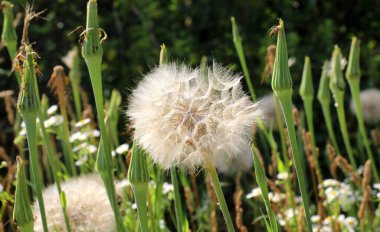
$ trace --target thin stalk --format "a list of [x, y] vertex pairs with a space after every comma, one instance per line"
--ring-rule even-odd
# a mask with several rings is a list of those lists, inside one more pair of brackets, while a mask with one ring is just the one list
[[296, 172], [303, 202], [308, 231], [310, 232], [313, 231], [312, 228], [311, 216], [309, 210], [309, 206], [308, 193], [306, 189], [305, 175], [301, 162], [300, 157], [297, 140], [294, 123], [293, 118], [292, 109], [291, 90], [289, 91], [281, 91], [276, 93], [280, 100], [285, 118], [286, 123], [291, 144], [292, 151], [293, 155], [293, 161], [295, 165]]
[[355, 172], [357, 169], [357, 167], [352, 148], [349, 139], [349, 134], [347, 129], [347, 125], [345, 117], [344, 102], [344, 92], [339, 90], [335, 92], [334, 98], [336, 103], [335, 105], [337, 110], [338, 118], [339, 123], [344, 142], [349, 158], [351, 164]]
[[359, 79], [353, 79], [349, 81], [349, 84], [352, 95], [357, 113], [356, 113], [359, 126], [359, 130], [361, 134], [366, 151], [366, 152], [368, 156], [371, 161], [372, 169], [373, 174], [376, 182], [380, 182], [379, 174], [377, 170], [377, 168], [372, 151], [371, 149], [369, 140], [367, 136], [367, 132], [365, 126], [362, 114], [362, 111], [360, 99], [360, 94]]
[[183, 215], [181, 203], [181, 199], [179, 189], [179, 184], [177, 175], [177, 171], [176, 167], [172, 167], [170, 168], [171, 180], [173, 185], [174, 191], [174, 196], [175, 210], [177, 226], [177, 231], [179, 232], [183, 231]]
[[328, 132], [330, 139], [335, 149], [338, 154], [341, 154], [336, 138], [335, 133], [333, 129], [331, 115], [330, 104], [328, 103], [321, 103], [323, 114]]
[[100, 171], [100, 173], [104, 182], [110, 202], [114, 212], [117, 228], [119, 232], [125, 231], [124, 226], [122, 222], [121, 215], [117, 205], [115, 189], [113, 178], [112, 158], [108, 134], [105, 124], [104, 119], [104, 113], [103, 111], [104, 107], [103, 102], [101, 70], [101, 59], [98, 57], [87, 57], [86, 60], [91, 79], [91, 82], [94, 94], [98, 118], [98, 124], [100, 129], [101, 135], [101, 145], [103, 145], [104, 157], [105, 165], [108, 169]]
[[238, 28], [236, 24], [235, 19], [234, 17], [231, 17], [232, 28], [233, 40], [235, 46], [243, 71], [247, 84], [250, 93], [253, 100], [254, 101], [256, 101], [256, 97], [249, 72], [247, 66], [245, 57], [244, 50], [242, 43], [242, 40], [238, 30]]
[[278, 231], [278, 227], [276, 219], [272, 209], [268, 194], [267, 179], [266, 175], [265, 177], [265, 172], [258, 158], [254, 146], [252, 149], [252, 153], [254, 161], [256, 180], [261, 190], [267, 212], [269, 215], [270, 224], [271, 230], [272, 232], [276, 232]]
[[287, 155], [286, 141], [285, 136], [284, 124], [281, 111], [281, 107], [278, 99], [275, 95], [275, 106], [276, 114], [278, 129], [280, 136], [282, 153], [283, 153], [284, 160], [286, 164], [287, 169], [288, 171], [288, 167], [289, 159]]
[[60, 105], [61, 113], [63, 117], [63, 134], [62, 139], [67, 149], [67, 157], [65, 157], [67, 164], [68, 162], [68, 167], [72, 176], [77, 176], [77, 172], [74, 161], [73, 157], [74, 157], [73, 149], [71, 144], [69, 140], [70, 135], [68, 123], [68, 119], [66, 110], [64, 106]]
[[211, 179], [213, 186], [215, 192], [218, 199], [219, 204], [223, 214], [229, 232], [235, 232], [234, 225], [233, 227], [233, 222], [230, 215], [220, 184], [219, 180], [218, 175], [214, 166], [212, 165], [208, 165], [206, 168], [207, 171]]
[[306, 116], [306, 120], [309, 133], [310, 132], [312, 147], [313, 145], [313, 156], [316, 162], [316, 172], [318, 172], [317, 176], [319, 184], [320, 182], [321, 184], [323, 180], [323, 176], [320, 167], [317, 154], [316, 145], [315, 135], [313, 121], [313, 113], [312, 104], [313, 98], [305, 97], [307, 98], [303, 98], [304, 105]]
[[148, 226], [147, 213], [147, 205], [146, 207], [147, 199], [148, 185], [146, 184], [139, 184], [137, 185], [132, 185], [133, 191], [135, 194], [135, 199], [136, 203], [138, 206], [137, 208], [139, 219], [140, 224], [141, 232], [149, 232]]
[[[61, 184], [61, 178], [56, 174], [58, 173], [57, 162], [59, 162], [56, 158], [56, 153], [53, 148], [49, 139], [49, 136], [47, 132], [44, 123], [45, 119], [46, 120], [44, 115], [40, 109], [38, 112], [38, 116], [40, 123], [40, 128], [42, 136], [43, 143], [47, 153], [48, 157], [49, 165], [52, 171], [53, 177], [55, 181], [59, 195], [61, 196], [62, 192]], [[70, 223], [66, 208], [63, 201], [64, 199], [60, 198], [60, 200], [63, 212], [65, 222], [67, 231], [70, 232], [71, 230]]]
[[39, 165], [37, 150], [36, 117], [36, 113], [24, 113], [22, 115], [25, 122], [27, 133], [27, 138], [29, 150], [30, 157], [31, 171], [39, 206], [42, 223], [44, 231], [46, 232], [48, 231], [47, 222], [43, 197], [42, 193], [43, 185]]

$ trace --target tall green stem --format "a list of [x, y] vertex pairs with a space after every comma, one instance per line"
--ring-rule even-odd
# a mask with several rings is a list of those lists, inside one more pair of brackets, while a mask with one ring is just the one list
[[229, 232], [235, 232], [234, 225], [233, 227], [233, 222], [230, 215], [220, 184], [219, 180], [218, 175], [214, 166], [212, 165], [210, 165], [205, 168], [210, 176], [213, 186], [215, 192], [218, 199], [219, 204], [223, 214]]
[[[103, 150], [104, 154], [105, 170], [99, 170], [105, 185], [110, 202], [114, 212], [117, 226], [118, 232], [124, 231], [124, 228], [121, 217], [120, 212], [117, 205], [115, 189], [113, 178], [112, 157], [111, 155], [110, 142], [104, 120], [104, 113], [103, 111], [104, 107], [103, 102], [101, 70], [101, 59], [98, 57], [87, 57], [86, 60], [91, 79], [92, 86], [94, 94], [97, 112], [98, 118], [98, 124], [100, 129], [101, 135], [101, 144], [98, 150]], [[103, 149], [100, 148], [103, 146]]]
[[338, 90], [334, 93], [335, 105], [337, 111], [339, 123], [345, 146], [349, 157], [350, 162], [355, 172], [357, 169], [357, 167], [353, 152], [349, 138], [349, 134], [347, 129], [347, 125], [345, 117], [344, 102], [344, 92], [339, 90]]
[[291, 101], [292, 90], [283, 91], [275, 92], [281, 103], [286, 123], [291, 144], [292, 151], [293, 155], [293, 163], [294, 161], [297, 176], [303, 202], [303, 206], [304, 208], [308, 231], [311, 232], [312, 230], [312, 225], [311, 218], [309, 210], [309, 203], [308, 194], [306, 188], [304, 171], [301, 163], [297, 140], [295, 130], [292, 111], [292, 99]]
[[181, 199], [179, 189], [179, 184], [177, 175], [177, 171], [176, 167], [171, 167], [170, 170], [171, 176], [171, 180], [173, 185], [174, 191], [174, 197], [175, 209], [177, 224], [177, 231], [179, 232], [183, 231], [183, 215], [181, 203]]
[[43, 185], [40, 171], [37, 151], [36, 122], [36, 113], [22, 113], [22, 116], [25, 122], [27, 133], [27, 138], [29, 150], [30, 157], [31, 171], [34, 184], [35, 190], [37, 197], [40, 210], [41, 221], [42, 221], [44, 231], [46, 232], [48, 231], [47, 222], [43, 197], [42, 193]]
[[369, 140], [367, 136], [367, 132], [365, 126], [362, 114], [362, 111], [359, 93], [360, 91], [359, 83], [359, 79], [353, 79], [349, 81], [349, 84], [356, 110], [357, 120], [358, 120], [359, 128], [367, 154], [368, 155], [370, 160], [371, 160], [372, 170], [376, 182], [380, 182], [379, 175], [377, 169], [376, 163], [371, 149]]
[[321, 103], [322, 110], [329, 136], [332, 143], [335, 148], [336, 152], [339, 154], [341, 154], [336, 138], [335, 133], [333, 129], [331, 115], [330, 105], [329, 103], [325, 104], [326, 103]]

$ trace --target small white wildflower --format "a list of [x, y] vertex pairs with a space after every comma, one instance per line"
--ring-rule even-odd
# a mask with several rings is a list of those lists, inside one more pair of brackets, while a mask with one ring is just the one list
[[[380, 121], [380, 101], [377, 99], [380, 99], [380, 91], [379, 89], [371, 88], [372, 89], [367, 89], [360, 92], [360, 101], [361, 103], [363, 120], [367, 123], [372, 124], [376, 123]], [[351, 100], [350, 107], [352, 112], [356, 115], [356, 109], [353, 100]]]
[[4, 188], [4, 187], [0, 182], [0, 193], [3, 192]]
[[312, 223], [318, 223], [320, 220], [321, 219], [320, 215], [315, 215], [311, 216], [311, 219]]
[[358, 221], [355, 217], [349, 216], [345, 218], [343, 223], [348, 231], [350, 232], [354, 232], [355, 231], [355, 227], [358, 225]]
[[128, 179], [124, 179], [120, 181], [115, 184], [119, 187], [117, 188], [124, 188], [131, 185], [130, 184], [130, 183]]
[[79, 121], [80, 122], [75, 123], [75, 127], [78, 128], [80, 128], [84, 126], [89, 124], [91, 121], [89, 118], [86, 118]]
[[334, 201], [339, 196], [339, 192], [334, 189], [335, 188], [330, 187], [326, 189], [325, 193], [327, 197], [327, 203], [330, 203]]
[[25, 127], [21, 129], [19, 133], [19, 135], [24, 136], [28, 135], [27, 134], [26, 129]]
[[379, 191], [380, 191], [380, 183], [374, 183], [373, 186], [373, 188]]
[[268, 195], [270, 201], [274, 203], [278, 203], [285, 199], [286, 195], [282, 193], [277, 193], [269, 192]]
[[79, 132], [76, 132], [70, 136], [69, 141], [72, 143], [76, 141], [84, 141], [88, 139], [87, 135], [85, 134], [87, 133], [83, 133], [78, 131]]
[[166, 227], [165, 220], [161, 219], [160, 218], [159, 223], [160, 229], [165, 229]]
[[286, 226], [286, 221], [284, 219], [280, 218], [278, 218], [278, 223], [282, 226]]
[[153, 161], [159, 164], [165, 169], [179, 165], [184, 166], [191, 170], [206, 164], [229, 162], [234, 158], [247, 157], [243, 154], [251, 154], [250, 142], [253, 134], [256, 122], [260, 114], [257, 107], [243, 91], [240, 82], [241, 76], [234, 75], [226, 69], [214, 64], [205, 74], [198, 69], [192, 70], [185, 66], [179, 66], [172, 64], [156, 68], [144, 78], [132, 94], [127, 113], [135, 130], [135, 138], [142, 147], [148, 151]]
[[165, 195], [169, 193], [169, 192], [173, 192], [174, 190], [174, 186], [171, 184], [164, 182], [163, 185], [162, 191]]
[[57, 105], [53, 105], [49, 107], [47, 111], [47, 113], [49, 116], [55, 114], [57, 112], [58, 108], [58, 106]]
[[100, 137], [100, 131], [96, 129], [86, 132], [87, 136], [92, 137]]
[[279, 180], [284, 180], [288, 179], [289, 174], [287, 173], [289, 172], [282, 172], [278, 174], [277, 177]]
[[44, 121], [44, 124], [46, 128], [49, 128], [53, 126], [58, 126], [62, 124], [63, 122], [63, 117], [60, 115], [55, 115], [48, 118], [48, 119]]
[[262, 193], [260, 188], [258, 187], [253, 189], [252, 190], [248, 195], [247, 193], [246, 197], [247, 199], [256, 198], [254, 197], [262, 196]]
[[113, 150], [111, 152], [112, 157], [115, 157], [117, 153]]
[[132, 204], [132, 209], [137, 210], [137, 204], [135, 203]]
[[376, 198], [379, 200], [380, 200], [380, 192], [376, 194]]
[[123, 144], [119, 146], [118, 146], [115, 151], [116, 151], [116, 153], [120, 155], [120, 154], [124, 154], [128, 152], [129, 148], [129, 144]]
[[294, 57], [289, 57], [288, 62], [288, 67], [289, 67], [293, 66], [296, 62], [296, 58]]
[[[61, 184], [62, 190], [65, 192], [67, 201], [67, 205], [66, 205], [72, 231], [108, 231], [112, 232], [116, 230], [115, 223], [114, 214], [108, 199], [107, 193], [99, 174], [90, 174], [66, 181]], [[57, 190], [56, 185], [51, 185], [43, 191], [43, 199], [49, 204], [45, 204], [45, 208], [49, 231], [66, 231], [66, 227], [64, 219], [59, 195]], [[40, 215], [38, 203], [35, 201], [33, 205], [35, 218], [34, 227], [34, 231], [39, 232], [43, 231]]]
[[8, 165], [9, 164], [5, 161], [1, 161], [0, 166], [3, 167], [7, 167]]
[[83, 156], [75, 162], [76, 167], [77, 166], [81, 166], [86, 163], [88, 159], [88, 155], [87, 154]]
[[334, 187], [340, 185], [340, 182], [334, 179], [326, 179], [327, 180], [324, 180], [322, 185], [324, 185], [322, 186], [326, 188], [329, 187]]

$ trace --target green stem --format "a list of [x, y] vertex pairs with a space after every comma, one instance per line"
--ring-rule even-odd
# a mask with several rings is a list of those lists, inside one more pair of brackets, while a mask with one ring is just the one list
[[74, 102], [75, 108], [77, 119], [78, 120], [80, 120], [81, 119], [82, 109], [80, 96], [79, 83], [75, 82], [77, 81], [72, 80], [71, 83], [71, 84], [73, 95]]
[[341, 154], [336, 138], [333, 128], [332, 123], [330, 107], [330, 102], [325, 102], [327, 103], [321, 103], [323, 114], [326, 124], [326, 125], [330, 139], [335, 149], [338, 154]]
[[233, 227], [233, 222], [230, 215], [220, 184], [219, 180], [218, 175], [214, 166], [212, 165], [208, 165], [208, 167], [206, 167], [206, 169], [209, 175], [210, 175], [214, 190], [218, 199], [219, 204], [223, 214], [229, 232], [235, 232], [234, 225]]
[[[53, 174], [53, 177], [55, 181], [59, 195], [61, 195], [62, 190], [61, 187], [61, 178], [56, 174], [58, 173], [57, 162], [59, 162], [56, 157], [56, 153], [53, 148], [49, 139], [49, 135], [46, 130], [44, 123], [45, 119], [46, 120], [44, 115], [40, 109], [38, 112], [38, 116], [40, 123], [40, 128], [42, 135], [42, 139], [47, 152], [49, 164]], [[67, 232], [71, 231], [70, 223], [66, 208], [63, 205], [62, 199], [60, 198], [62, 208], [65, 222], [66, 226]]]
[[[17, 47], [16, 43], [11, 43], [7, 46], [7, 50], [12, 61], [12, 64], [16, 56], [17, 52]], [[20, 87], [21, 84], [21, 76], [20, 74], [16, 69], [15, 72], [14, 72], [17, 79], [17, 81]]]
[[65, 161], [68, 163], [68, 167], [70, 171], [73, 176], [77, 176], [77, 172], [74, 161], [73, 157], [74, 157], [73, 149], [71, 144], [69, 140], [70, 135], [68, 123], [68, 119], [66, 111], [66, 110], [63, 105], [61, 108], [61, 113], [63, 117], [63, 136], [62, 138], [65, 145], [67, 149], [67, 157], [64, 158], [68, 159]]
[[34, 232], [34, 224], [35, 223], [31, 222], [27, 224], [22, 226], [19, 226], [20, 232]]
[[90, 57], [85, 59], [87, 64], [90, 75], [92, 87], [93, 88], [98, 118], [98, 123], [101, 133], [101, 139], [103, 146], [106, 165], [109, 169], [101, 172], [100, 173], [105, 185], [110, 202], [114, 212], [118, 231], [121, 232], [125, 231], [124, 226], [122, 222], [121, 215], [116, 202], [116, 197], [114, 184], [113, 179], [112, 157], [111, 152], [109, 140], [108, 133], [105, 126], [104, 117], [103, 97], [102, 90], [101, 63], [101, 58], [97, 57]]
[[323, 179], [323, 176], [320, 167], [317, 154], [316, 145], [315, 135], [313, 121], [313, 111], [312, 106], [313, 98], [305, 97], [307, 98], [303, 98], [304, 106], [305, 108], [306, 118], [308, 130], [310, 132], [312, 147], [313, 145], [313, 156], [316, 162], [316, 166], [317, 178], [319, 183], [322, 183]]
[[137, 206], [138, 215], [140, 224], [141, 232], [149, 232], [148, 226], [147, 213], [147, 200], [148, 184], [146, 183], [141, 183], [143, 184], [139, 184], [131, 185], [135, 196], [135, 199]]
[[40, 210], [40, 213], [44, 231], [47, 232], [48, 230], [44, 202], [42, 193], [43, 185], [39, 165], [37, 150], [36, 124], [36, 113], [23, 113], [22, 116], [25, 122], [27, 133], [27, 138], [29, 150], [30, 157], [31, 171], [34, 184], [35, 190], [37, 197]]
[[292, 99], [291, 101], [292, 90], [276, 91], [276, 95], [277, 95], [281, 103], [286, 123], [291, 144], [292, 151], [293, 155], [293, 163], [294, 161], [297, 176], [303, 202], [303, 206], [304, 208], [308, 231], [311, 232], [312, 230], [312, 225], [311, 218], [309, 210], [308, 193], [306, 189], [305, 176], [303, 168], [301, 164], [300, 156], [298, 146], [293, 118], [292, 109]]
[[179, 232], [183, 231], [183, 216], [182, 212], [181, 199], [179, 189], [179, 184], [177, 176], [177, 171], [175, 167], [171, 167], [173, 168], [170, 168], [171, 180], [173, 185], [174, 191], [174, 195], [175, 211], [177, 223], [177, 231]]
[[344, 142], [349, 158], [351, 164], [355, 172], [357, 169], [357, 167], [352, 148], [350, 143], [349, 136], [347, 129], [347, 125], [345, 117], [344, 102], [344, 92], [340, 90], [337, 90], [334, 94], [335, 104], [337, 110], [340, 127]]
[[369, 140], [367, 136], [367, 132], [365, 126], [362, 114], [362, 111], [360, 99], [360, 92], [359, 79], [352, 79], [349, 83], [349, 84], [353, 98], [356, 110], [357, 120], [358, 120], [359, 128], [367, 154], [370, 160], [371, 160], [372, 170], [376, 182], [380, 182], [379, 174], [378, 174], [376, 162], [375, 162], [373, 154], [371, 149]]

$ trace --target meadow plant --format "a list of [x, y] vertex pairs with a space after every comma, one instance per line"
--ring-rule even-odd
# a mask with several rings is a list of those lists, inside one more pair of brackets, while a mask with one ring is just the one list
[[309, 206], [309, 202], [308, 195], [306, 191], [305, 180], [305, 175], [303, 169], [301, 165], [300, 158], [297, 141], [294, 124], [292, 110], [292, 81], [289, 70], [288, 63], [288, 56], [284, 25], [284, 23], [280, 18], [279, 25], [272, 29], [278, 34], [276, 55], [273, 73], [272, 78], [272, 88], [274, 92], [278, 98], [281, 104], [286, 123], [293, 154], [293, 159], [295, 166], [296, 171], [304, 208], [308, 231], [311, 232], [312, 230], [312, 225], [310, 217]]
[[[90, 231], [107, 231], [111, 232], [116, 231], [116, 227], [114, 215], [110, 204], [108, 200], [107, 193], [101, 178], [98, 174], [88, 174], [79, 177], [75, 177], [69, 180], [62, 182], [61, 186], [66, 195], [66, 206], [72, 231], [81, 231], [85, 232]], [[50, 185], [43, 192], [43, 197], [48, 204], [46, 204], [46, 213], [48, 221], [48, 227], [49, 231], [65, 231], [66, 226], [60, 203], [60, 195], [55, 185]], [[44, 230], [40, 218], [37, 218], [34, 223], [34, 232], [40, 232]], [[33, 206], [34, 213], [35, 215], [39, 214], [40, 208], [36, 201]]]
[[[129, 105], [128, 114], [135, 129], [135, 138], [143, 148], [147, 150], [153, 161], [166, 169], [176, 166], [181, 166], [191, 171], [199, 167], [204, 167], [210, 175], [230, 231], [234, 230], [220, 187], [214, 164], [219, 161], [228, 162], [234, 157], [238, 157], [245, 153], [250, 153], [249, 142], [254, 129], [255, 123], [260, 114], [257, 108], [241, 90], [240, 81], [241, 77], [232, 75], [229, 71], [215, 64], [207, 72], [207, 77], [199, 69], [191, 70], [183, 65], [169, 64], [156, 68], [145, 77], [132, 94]], [[157, 139], [164, 135], [163, 139]]]

